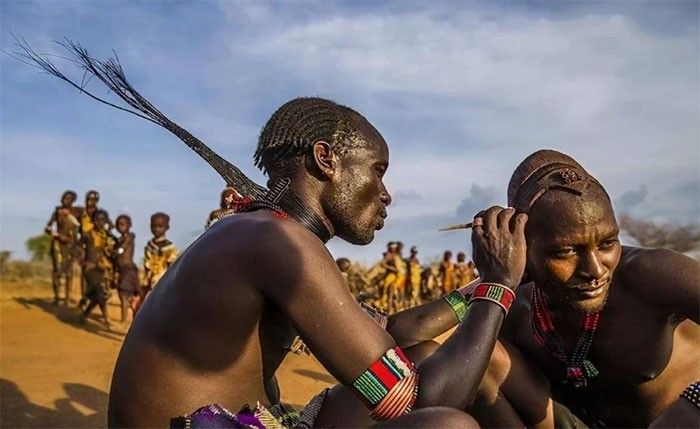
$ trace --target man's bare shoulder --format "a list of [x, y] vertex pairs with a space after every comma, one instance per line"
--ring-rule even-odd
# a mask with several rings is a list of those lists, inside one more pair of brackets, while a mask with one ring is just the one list
[[625, 280], [642, 285], [656, 283], [678, 274], [677, 270], [685, 271], [694, 266], [698, 266], [698, 261], [686, 255], [669, 249], [657, 248], [644, 248], [623, 246], [621, 258], [615, 274]]
[[675, 251], [667, 249], [655, 249], [624, 247], [620, 263], [616, 271], [614, 281], [621, 287], [638, 295], [653, 307], [664, 311], [667, 306], [674, 309], [681, 306], [683, 302], [696, 300], [700, 286], [700, 262], [690, 257]]
[[276, 217], [267, 212], [255, 212], [253, 213], [242, 213], [222, 219], [214, 224], [205, 234], [211, 236], [206, 239], [219, 243], [224, 243], [222, 247], [238, 255], [243, 254], [255, 261], [261, 258], [278, 258], [277, 262], [281, 263], [290, 259], [305, 259], [323, 256], [329, 258], [329, 254], [323, 242], [311, 232], [296, 221]]

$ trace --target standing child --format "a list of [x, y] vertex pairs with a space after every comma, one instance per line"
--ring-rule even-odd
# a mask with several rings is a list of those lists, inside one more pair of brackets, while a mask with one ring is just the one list
[[79, 214], [77, 208], [72, 206], [78, 196], [75, 192], [70, 190], [64, 192], [61, 198], [61, 205], [56, 207], [45, 229], [46, 233], [52, 236], [50, 253], [53, 264], [52, 279], [54, 294], [54, 305], [59, 303], [59, 291], [62, 279], [64, 280], [65, 290], [65, 305], [69, 302], [73, 276], [73, 268], [79, 254], [78, 242], [79, 228], [80, 224], [78, 220]]
[[135, 234], [129, 231], [132, 225], [131, 218], [127, 215], [121, 215], [116, 218], [116, 225], [117, 231], [121, 234], [117, 242], [114, 259], [118, 276], [117, 286], [121, 307], [121, 324], [126, 322], [128, 308], [131, 304], [132, 312], [137, 307], [141, 293], [138, 275], [138, 269], [133, 260], [135, 248]]
[[104, 318], [105, 325], [109, 328], [110, 324], [108, 318], [106, 303], [110, 293], [110, 287], [114, 279], [112, 259], [115, 243], [114, 237], [107, 231], [106, 227], [109, 223], [109, 218], [106, 211], [97, 208], [92, 215], [92, 221], [94, 228], [90, 229], [82, 238], [85, 250], [85, 265], [84, 274], [86, 285], [86, 296], [88, 303], [79, 320], [84, 324], [89, 315], [95, 307], [99, 306]]
[[170, 217], [165, 213], [159, 212], [151, 215], [151, 231], [154, 237], [145, 245], [144, 264], [144, 275], [143, 300], [163, 275], [167, 269], [175, 260], [177, 256], [177, 252], [172, 242], [165, 237], [165, 234], [169, 228]]

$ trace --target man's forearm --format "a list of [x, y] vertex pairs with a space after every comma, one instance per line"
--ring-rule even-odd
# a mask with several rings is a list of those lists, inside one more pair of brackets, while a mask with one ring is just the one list
[[[387, 330], [400, 347], [409, 347], [422, 342], [431, 340], [457, 325], [459, 321], [456, 312], [444, 297], [426, 304], [408, 309], [395, 314], [389, 317]], [[480, 278], [456, 290], [467, 300], [480, 280]]]
[[415, 408], [434, 406], [446, 406], [464, 410], [472, 400], [487, 368], [504, 316], [503, 310], [497, 305], [488, 302], [478, 301], [471, 304], [466, 317], [451, 337], [434, 353], [419, 364], [418, 369], [420, 376], [419, 392]]
[[387, 332], [392, 336], [399, 347], [405, 348], [410, 347], [421, 342], [431, 340], [455, 326], [458, 322], [457, 316], [444, 299], [437, 299], [435, 301], [405, 310], [390, 316], [387, 326]]

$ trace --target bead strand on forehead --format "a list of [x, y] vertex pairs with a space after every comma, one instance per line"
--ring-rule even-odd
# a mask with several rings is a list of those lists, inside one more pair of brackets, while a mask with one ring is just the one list
[[547, 346], [553, 356], [566, 364], [566, 383], [570, 383], [577, 388], [586, 386], [588, 379], [598, 375], [598, 371], [591, 361], [587, 359], [599, 321], [600, 311], [582, 315], [578, 342], [571, 356], [567, 356], [563, 339], [555, 329], [551, 316], [548, 311], [542, 292], [537, 286], [533, 285], [531, 304], [532, 308], [531, 323], [535, 339], [538, 344]]

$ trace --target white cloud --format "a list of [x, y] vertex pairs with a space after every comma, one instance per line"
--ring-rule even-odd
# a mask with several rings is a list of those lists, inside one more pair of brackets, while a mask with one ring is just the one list
[[[165, 10], [158, 5], [68, 3], [72, 9], [56, 8], [48, 2], [4, 4], [3, 24], [11, 20], [16, 33], [30, 36], [44, 50], [45, 41], [71, 36], [102, 57], [115, 47], [133, 84], [167, 114], [260, 182], [264, 178], [252, 167], [251, 156], [259, 129], [275, 108], [292, 96], [319, 95], [333, 98], [362, 112], [381, 130], [391, 147], [391, 164], [385, 181], [397, 199], [375, 244], [361, 248], [332, 243], [330, 247], [340, 256], [380, 255], [386, 241], [399, 239], [436, 253], [462, 242], [433, 230], [454, 220], [460, 203], [475, 189], [491, 189], [495, 202], [505, 204], [505, 188], [512, 171], [525, 156], [540, 148], [554, 148], [572, 155], [605, 185], [613, 199], [646, 185], [643, 215], [655, 218], [693, 218], [700, 210], [696, 192], [700, 184], [700, 135], [698, 23], [685, 20], [670, 31], [658, 30], [684, 18], [637, 3], [567, 7], [557, 4], [560, 13], [547, 13], [548, 3], [493, 10], [479, 4], [442, 3], [432, 8], [419, 3], [375, 5], [309, 2], [293, 3], [228, 2], [178, 5]], [[3, 58], [2, 163], [2, 197], [2, 246], [21, 247], [22, 238], [39, 231], [63, 188], [99, 188], [110, 205], [146, 217], [159, 206], [173, 213], [173, 234], [189, 238], [218, 199], [221, 181], [174, 138], [148, 124], [99, 106], [43, 76]], [[120, 186], [116, 174], [104, 165], [128, 166], [127, 185]], [[90, 166], [78, 175], [56, 166], [76, 161]]]

